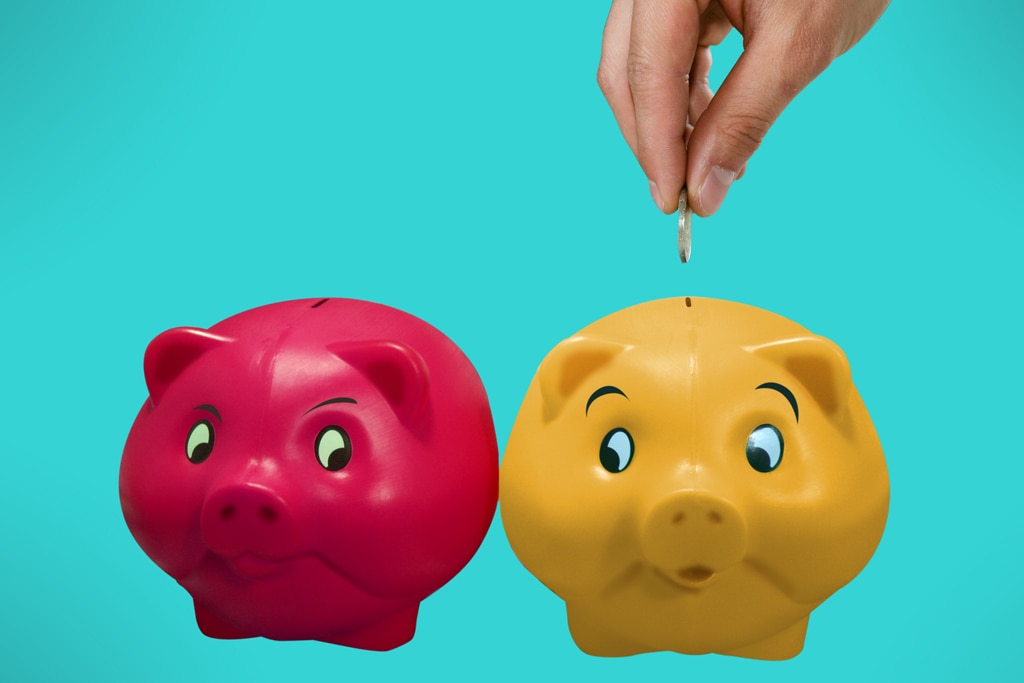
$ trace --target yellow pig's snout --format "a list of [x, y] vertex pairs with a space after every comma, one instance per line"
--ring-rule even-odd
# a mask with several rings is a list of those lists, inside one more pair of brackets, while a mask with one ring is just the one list
[[696, 586], [707, 582], [718, 572], [737, 564], [744, 557], [747, 538], [746, 524], [736, 507], [726, 499], [709, 492], [688, 490], [674, 492], [664, 497], [653, 505], [642, 521], [640, 541], [643, 556], [667, 577], [685, 586]]

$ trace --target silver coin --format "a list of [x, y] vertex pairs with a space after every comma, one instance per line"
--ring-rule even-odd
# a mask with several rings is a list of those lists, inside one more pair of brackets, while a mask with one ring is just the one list
[[687, 196], [687, 189], [684, 184], [679, 198], [678, 239], [678, 250], [680, 259], [683, 264], [689, 262], [691, 251], [691, 234], [692, 212], [688, 205]]

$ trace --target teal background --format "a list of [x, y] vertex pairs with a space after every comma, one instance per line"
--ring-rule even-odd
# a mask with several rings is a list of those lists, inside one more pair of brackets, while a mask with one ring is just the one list
[[[594, 81], [607, 3], [47, 2], [0, 1], [0, 408], [3, 508], [0, 524], [0, 672], [5, 680], [335, 680], [421, 678], [520, 680], [739, 680], [1021, 680], [1022, 502], [1020, 317], [1022, 86], [1019, 30], [1024, 9], [1006, 0], [968, 11], [952, 0], [895, 3], [872, 32], [805, 91], [783, 115], [716, 217], [695, 221], [693, 263], [677, 262], [674, 219], [660, 215]], [[413, 643], [387, 654], [370, 653], [312, 642], [216, 641], [197, 632], [187, 594], [143, 555], [124, 526], [116, 491], [122, 442], [146, 393], [140, 364], [147, 341], [170, 326], [206, 325], [259, 304], [299, 297], [347, 296], [384, 302], [416, 314], [443, 330], [473, 359], [489, 392], [502, 448], [536, 364], [555, 343], [597, 318], [635, 303], [675, 295], [712, 296], [758, 305], [794, 319], [843, 346], [887, 452], [893, 491], [889, 525], [867, 570], [813, 613], [804, 654], [782, 664], [662, 653], [612, 660], [583, 656], [570, 640], [561, 603], [517, 563], [497, 522], [467, 570], [424, 603]], [[715, 81], [740, 49], [735, 34], [716, 53]]]

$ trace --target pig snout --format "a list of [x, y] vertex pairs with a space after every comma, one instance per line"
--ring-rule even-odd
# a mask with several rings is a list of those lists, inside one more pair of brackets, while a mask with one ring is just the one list
[[278, 558], [294, 553], [295, 526], [285, 501], [272, 490], [256, 484], [229, 485], [217, 490], [207, 497], [201, 513], [200, 530], [204, 542], [213, 552], [224, 557], [234, 557], [247, 552], [267, 558]]
[[712, 578], [715, 573], [739, 562], [743, 557], [746, 546], [746, 525], [738, 510], [727, 500], [709, 493], [694, 491], [679, 491], [666, 496], [651, 508], [642, 523], [640, 540], [643, 554], [653, 565], [674, 580], [684, 585], [697, 586]]

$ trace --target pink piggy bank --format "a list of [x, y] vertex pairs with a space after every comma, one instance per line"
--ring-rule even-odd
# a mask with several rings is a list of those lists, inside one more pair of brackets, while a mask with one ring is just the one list
[[214, 638], [311, 639], [371, 650], [390, 650], [413, 638], [419, 602], [453, 577], [471, 559], [490, 525], [497, 501], [497, 445], [486, 393], [472, 365], [454, 343], [425, 322], [393, 308], [359, 300], [313, 299], [267, 305], [234, 316], [208, 329], [175, 328], [158, 335], [147, 348], [143, 367], [150, 394], [128, 436], [120, 469], [120, 497], [128, 528], [147, 555], [192, 595], [199, 629]]

